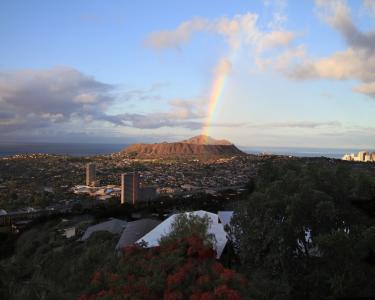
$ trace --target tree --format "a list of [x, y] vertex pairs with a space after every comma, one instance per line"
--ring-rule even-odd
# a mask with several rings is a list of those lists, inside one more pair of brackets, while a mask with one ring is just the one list
[[211, 223], [210, 218], [206, 215], [202, 217], [193, 214], [185, 213], [181, 213], [175, 217], [171, 225], [171, 229], [169, 234], [162, 236], [159, 243], [166, 243], [174, 241], [195, 235], [198, 235], [202, 240], [204, 244], [213, 247], [214, 243], [216, 242], [214, 234], [208, 233], [208, 229]]
[[[357, 195], [361, 197], [375, 197], [374, 192], [371, 188], [374, 181], [367, 173], [360, 171], [352, 171], [346, 167], [334, 165], [322, 161], [312, 162], [295, 161], [295, 162], [266, 163], [259, 172], [254, 191], [243, 205], [234, 214], [231, 230], [232, 239], [241, 261], [241, 268], [254, 282], [256, 287], [263, 292], [263, 297], [267, 299], [288, 299], [292, 298], [321, 299], [326, 297], [361, 296], [375, 296], [375, 269], [365, 261], [371, 253], [374, 253], [373, 232], [375, 221], [354, 207], [350, 199]], [[360, 185], [365, 182], [367, 187], [365, 195]]]
[[167, 300], [188, 299], [216, 299], [228, 299], [237, 300], [251, 297], [247, 280], [241, 275], [230, 269], [226, 268], [216, 260], [216, 254], [212, 247], [215, 238], [207, 232], [210, 222], [208, 216], [201, 217], [190, 214], [179, 214], [171, 225], [172, 229], [169, 234], [161, 238], [159, 247], [144, 248], [140, 245], [129, 246], [122, 249], [122, 258], [117, 267], [109, 272], [98, 271], [93, 274], [90, 285], [86, 293], [82, 295], [81, 300], [96, 299], [163, 299]]
[[123, 249], [123, 256], [117, 268], [109, 272], [98, 271], [94, 273], [86, 293], [81, 296], [79, 300], [100, 299], [163, 299], [167, 300], [188, 299], [226, 299], [237, 300], [247, 298], [248, 284], [247, 280], [241, 275], [232, 270], [225, 268], [215, 258], [215, 253], [211, 247], [207, 246], [199, 236], [195, 235], [190, 237], [164, 242], [158, 247], [147, 249], [140, 246], [128, 246]]

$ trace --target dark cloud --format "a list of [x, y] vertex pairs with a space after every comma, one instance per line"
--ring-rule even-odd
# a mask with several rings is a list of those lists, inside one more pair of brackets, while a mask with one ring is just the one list
[[10, 119], [14, 118], [15, 116], [15, 114], [11, 112], [1, 111], [0, 112], [0, 120], [3, 119], [3, 120]]
[[7, 114], [12, 119], [0, 121], [0, 132], [7, 130], [15, 130], [23, 127], [28, 128], [44, 127], [54, 123], [69, 121], [74, 116], [83, 116], [106, 108], [113, 100], [111, 92], [114, 88], [113, 86], [99, 82], [92, 77], [83, 74], [76, 69], [65, 67], [56, 67], [46, 70], [25, 70], [5, 73], [5, 72], [0, 73], [0, 111], [2, 115]]

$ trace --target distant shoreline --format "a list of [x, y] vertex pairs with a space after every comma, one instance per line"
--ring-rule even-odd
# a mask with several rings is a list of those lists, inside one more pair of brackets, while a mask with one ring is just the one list
[[[110, 144], [88, 143], [8, 143], [10, 144], [5, 143], [0, 145], [0, 157], [12, 156], [18, 154], [31, 154], [36, 153], [49, 154], [66, 155], [76, 157], [110, 154], [119, 151], [128, 146], [127, 144]], [[323, 157], [341, 159], [344, 154], [349, 153], [356, 153], [362, 149], [342, 149], [322, 148], [274, 147], [238, 147], [243, 151], [249, 154], [258, 154], [265, 153], [269, 154], [302, 157]]]

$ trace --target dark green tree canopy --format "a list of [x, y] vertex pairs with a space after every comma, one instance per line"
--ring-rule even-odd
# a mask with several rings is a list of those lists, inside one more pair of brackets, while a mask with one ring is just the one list
[[257, 282], [259, 288], [264, 291], [264, 298], [292, 298], [321, 299], [329, 297], [358, 296], [375, 296], [375, 266], [368, 262], [371, 255], [375, 250], [374, 236], [375, 223], [368, 213], [356, 205], [357, 202], [375, 203], [375, 173], [367, 170], [353, 170], [341, 163], [293, 161], [293, 162], [265, 163], [260, 170], [253, 191], [240, 209], [235, 212], [232, 222], [231, 235], [241, 260], [243, 270]]

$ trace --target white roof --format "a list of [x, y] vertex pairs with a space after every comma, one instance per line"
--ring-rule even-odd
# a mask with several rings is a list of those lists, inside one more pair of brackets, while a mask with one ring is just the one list
[[233, 211], [220, 211], [219, 210], [218, 215], [220, 222], [224, 225], [222, 226], [229, 225], [230, 225], [231, 220], [233, 216]]
[[7, 213], [7, 211], [2, 209], [0, 209], [0, 215], [6, 215]]
[[[218, 222], [218, 215], [201, 210], [200, 211], [188, 212], [183, 213], [195, 215], [201, 217], [208, 216], [211, 221], [211, 223], [208, 229], [208, 233], [214, 234], [216, 240], [216, 244], [214, 245], [217, 255], [218, 259], [221, 255], [227, 242], [227, 236], [222, 224]], [[168, 218], [163, 222], [156, 227], [151, 231], [137, 241], [136, 243], [139, 243], [143, 241], [146, 242], [148, 247], [158, 246], [160, 238], [170, 233], [171, 229], [171, 225], [175, 219], [179, 214], [174, 214]]]
[[121, 233], [125, 227], [127, 222], [119, 219], [112, 218], [111, 220], [104, 222], [88, 227], [81, 239], [81, 241], [84, 241], [88, 239], [94, 232], [101, 231], [107, 231], [114, 234], [121, 234]]

